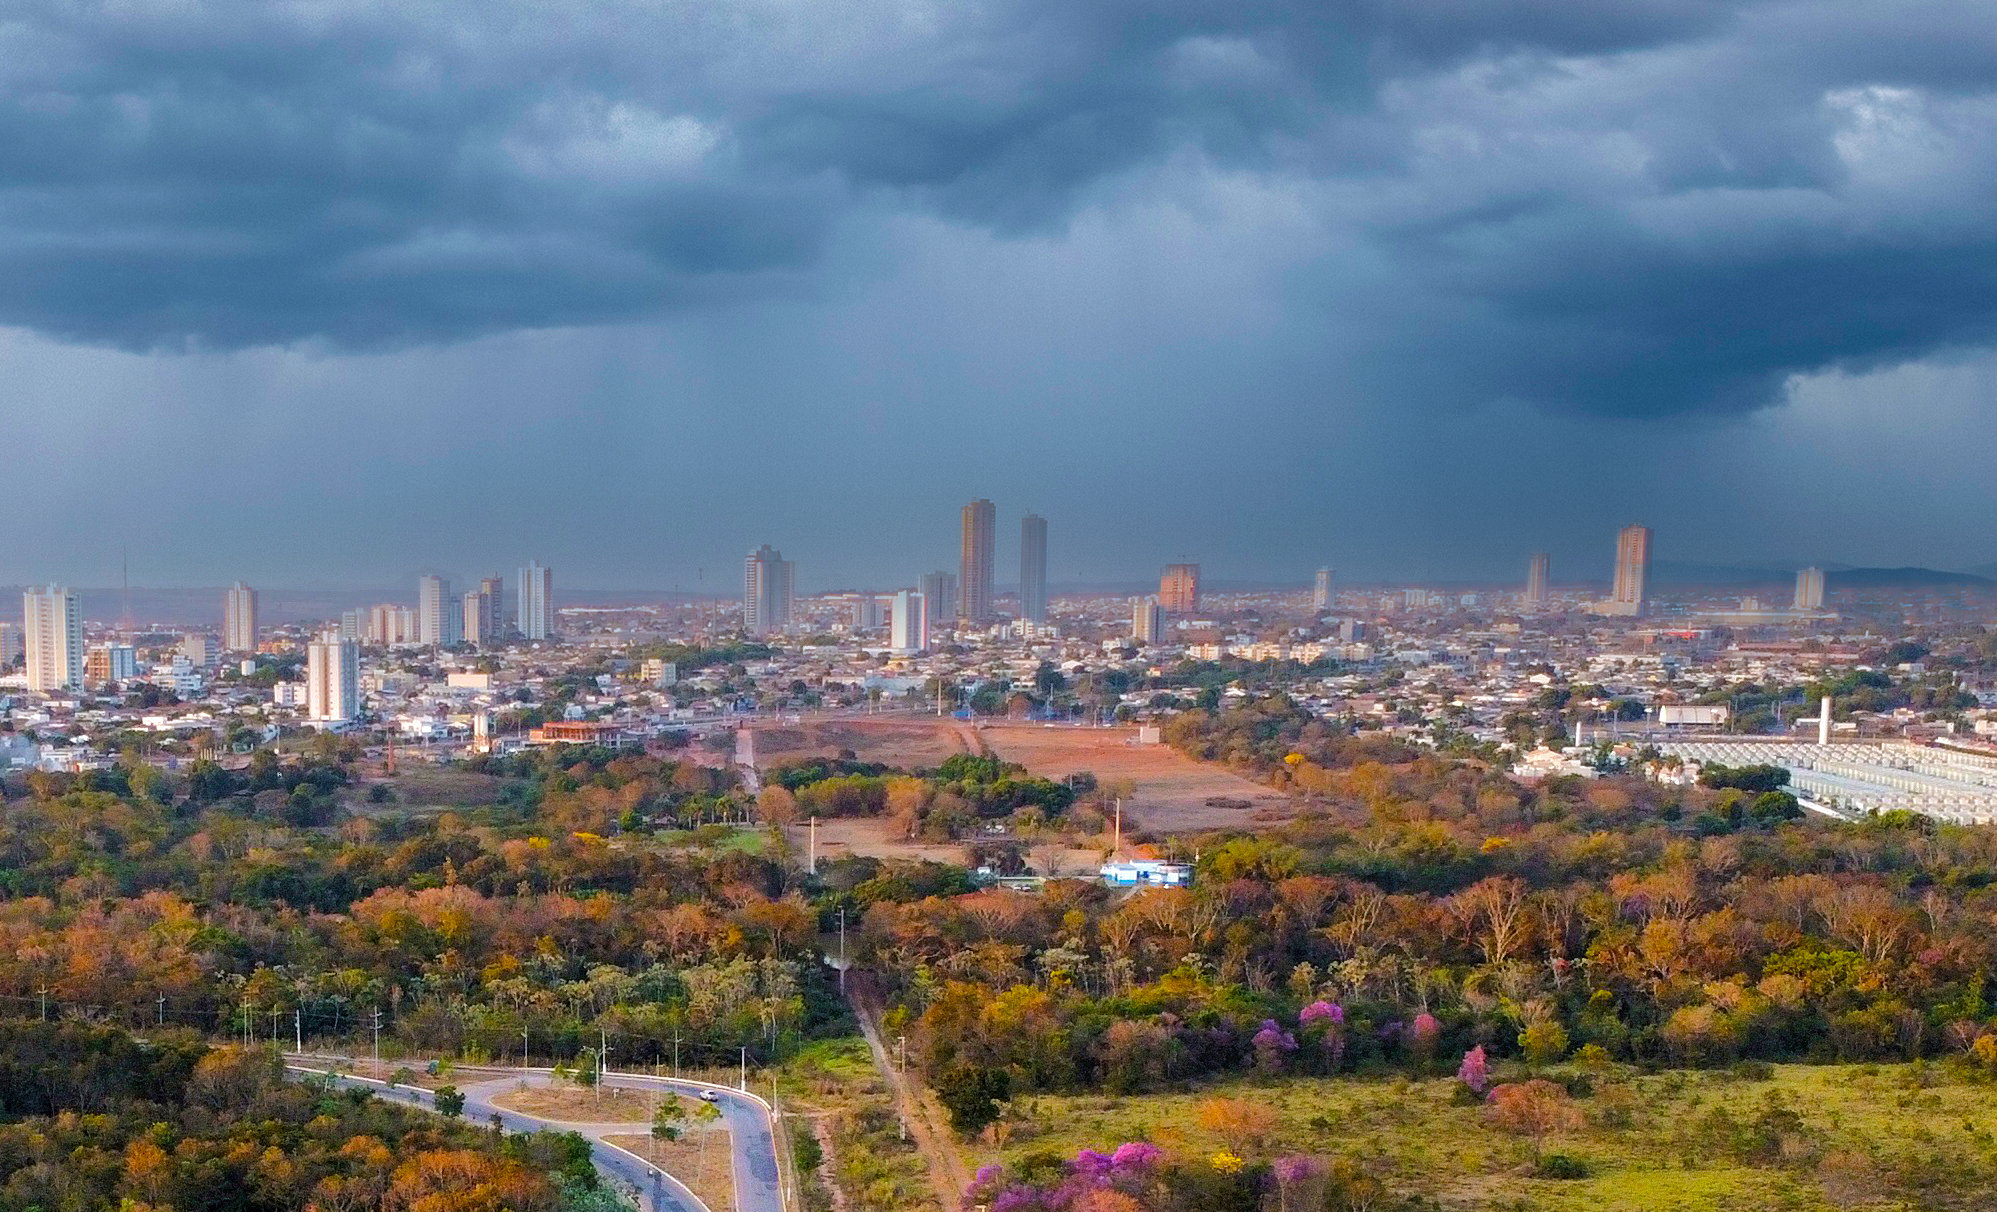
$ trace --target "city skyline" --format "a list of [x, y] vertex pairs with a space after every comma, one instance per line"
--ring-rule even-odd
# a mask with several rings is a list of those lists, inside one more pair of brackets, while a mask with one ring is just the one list
[[[18, 176], [0, 277], [0, 353], [22, 450], [0, 581], [116, 585], [123, 550], [142, 584], [389, 584], [448, 567], [460, 583], [535, 550], [574, 586], [710, 589], [764, 536], [809, 557], [809, 582], [892, 584], [951, 559], [939, 521], [973, 494], [1030, 504], [1057, 529], [1049, 581], [1135, 579], [1184, 554], [1217, 579], [1291, 578], [1330, 562], [1350, 580], [1514, 577], [1521, 552], [1544, 550], [1578, 574], [1600, 545], [1561, 483], [1577, 469], [1613, 469], [1620, 510], [1647, 518], [1686, 561], [1971, 568], [1997, 561], [1997, 484], [1979, 454], [1997, 444], [1984, 173], [1997, 159], [1997, 126], [1952, 67], [1981, 30], [1967, 9], [1877, 34], [1866, 6], [1744, 0], [1738, 17], [1551, 11], [1493, 33], [1489, 14], [1191, 10], [1148, 22], [1109, 7], [1024, 1], [1015, 42], [964, 9], [872, 39], [841, 38], [843, 3], [806, 13], [800, 35], [723, 82], [704, 65], [734, 60], [720, 33], [679, 8], [583, 18], [551, 45], [509, 35], [525, 17], [506, 0], [484, 12], [353, 13], [356, 39], [483, 83], [462, 96], [369, 70], [288, 9], [269, 14], [273, 65], [222, 51], [244, 33], [207, 9], [156, 35], [149, 17], [89, 26], [28, 5], [12, 48], [37, 71], [0, 83], [22, 120], [0, 136]], [[1110, 525], [1105, 497], [1210, 471], [1217, 426], [1258, 448], [1253, 492], [1162, 491]], [[754, 447], [759, 490], [719, 511], [686, 452]], [[964, 481], [1001, 426], [1009, 441], [1005, 486]], [[198, 94], [213, 102], [198, 123], [141, 120]], [[239, 469], [285, 469], [247, 511]], [[77, 128], [35, 98], [63, 95], [102, 119]], [[103, 467], [208, 467], [222, 475], [104, 476]], [[557, 86], [568, 55], [602, 65], [579, 92]], [[1413, 469], [1444, 490], [1391, 510]], [[356, 517], [421, 519], [388, 543]], [[1181, 62], [1183, 54], [1233, 45], [1244, 60]], [[210, 136], [241, 148], [225, 167], [207, 154]], [[625, 531], [614, 546], [592, 539], [607, 516]], [[299, 178], [299, 157], [343, 171]]]

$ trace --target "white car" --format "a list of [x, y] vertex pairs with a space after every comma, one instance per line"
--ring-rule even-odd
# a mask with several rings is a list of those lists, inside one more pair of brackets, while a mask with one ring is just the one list
[[710, 1103], [718, 1103], [719, 1099], [719, 1095], [717, 1091], [711, 1090], [703, 1090], [698, 1093], [698, 1098], [702, 1101]]

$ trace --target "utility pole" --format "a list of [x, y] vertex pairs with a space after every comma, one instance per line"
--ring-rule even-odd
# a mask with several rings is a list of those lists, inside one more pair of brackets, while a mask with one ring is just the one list
[[840, 943], [839, 986], [842, 997], [845, 991], [847, 958], [846, 953], [846, 908], [842, 905], [839, 911], [839, 933]]
[[520, 1066], [523, 1070], [527, 1067], [528, 1051], [529, 1046], [528, 1035], [528, 1027], [523, 1023], [522, 1034], [523, 1044], [522, 1057], [520, 1062]]
[[157, 1014], [156, 1023], [163, 1027], [164, 1005], [166, 998], [162, 992], [156, 999], [157, 1005]]
[[372, 1055], [374, 1064], [379, 1068], [380, 1060], [379, 1037], [381, 1026], [381, 1011], [377, 1008], [371, 1008], [373, 1040]]
[[40, 1000], [40, 1017], [42, 1021], [47, 1022], [47, 996], [49, 991], [45, 984], [37, 990]]
[[741, 1051], [739, 1088], [746, 1092], [746, 1046], [742, 1046]]
[[818, 823], [818, 819], [815, 814], [810, 818], [809, 829], [808, 858], [808, 874], [816, 875], [816, 839]]
[[674, 1037], [673, 1041], [674, 1047], [674, 1063], [675, 1079], [679, 1078], [681, 1073], [680, 1064], [680, 1051], [681, 1033], [677, 1025], [674, 1030]]
[[302, 1008], [296, 1008], [294, 1012], [295, 1044], [295, 1051], [302, 1054]]

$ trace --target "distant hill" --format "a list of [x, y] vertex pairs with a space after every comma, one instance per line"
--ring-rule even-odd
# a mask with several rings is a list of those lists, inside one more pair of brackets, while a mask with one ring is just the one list
[[1997, 580], [1972, 573], [1942, 571], [1918, 567], [1856, 568], [1825, 573], [1826, 590], [1852, 589], [1951, 587], [1997, 587]]

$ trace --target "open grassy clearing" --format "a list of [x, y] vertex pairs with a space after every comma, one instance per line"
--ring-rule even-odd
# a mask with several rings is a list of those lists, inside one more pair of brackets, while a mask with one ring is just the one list
[[901, 1138], [892, 1093], [873, 1063], [867, 1044], [857, 1035], [813, 1042], [784, 1063], [778, 1074], [782, 1105], [791, 1118], [789, 1129], [793, 1139], [810, 1134], [830, 1147], [816, 1178], [838, 1186], [837, 1201], [806, 1178], [807, 1207], [837, 1207], [874, 1212], [935, 1212], [938, 1208], [924, 1160], [912, 1142]]
[[1558, 1180], [1531, 1177], [1531, 1142], [1486, 1124], [1483, 1107], [1461, 1101], [1455, 1080], [1293, 1078], [1219, 1083], [1196, 1092], [1122, 1098], [1091, 1096], [1025, 1098], [1002, 1146], [983, 1141], [968, 1150], [974, 1162], [1017, 1161], [1041, 1150], [1071, 1158], [1079, 1147], [1104, 1148], [1126, 1140], [1149, 1140], [1187, 1157], [1207, 1158], [1227, 1142], [1201, 1126], [1198, 1105], [1214, 1096], [1249, 1100], [1275, 1111], [1275, 1130], [1251, 1152], [1260, 1156], [1306, 1153], [1359, 1160], [1393, 1191], [1425, 1198], [1446, 1209], [1529, 1209], [1548, 1212], [1811, 1212], [1826, 1208], [1997, 1207], [1997, 1147], [1991, 1087], [1950, 1080], [1936, 1069], [1904, 1065], [1783, 1066], [1764, 1081], [1712, 1071], [1601, 1078], [1579, 1104], [1585, 1126], [1549, 1137], [1544, 1148], [1584, 1161], [1586, 1178]]

